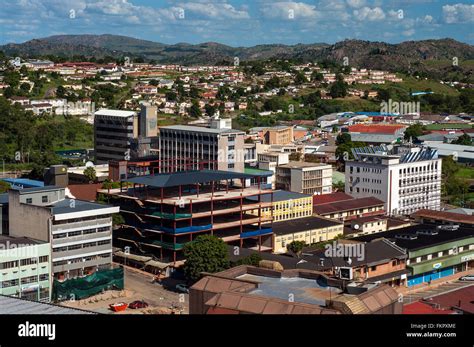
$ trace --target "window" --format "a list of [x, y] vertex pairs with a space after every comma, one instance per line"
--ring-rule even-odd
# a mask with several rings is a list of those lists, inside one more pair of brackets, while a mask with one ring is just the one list
[[48, 256], [40, 256], [39, 259], [39, 263], [43, 263], [48, 262], [49, 258]]
[[47, 203], [48, 201], [48, 196], [42, 196], [42, 203]]
[[0, 263], [0, 268], [1, 270], [6, 269], [15, 268], [13, 267], [18, 267], [18, 261], [10, 261], [6, 262]]
[[19, 282], [18, 278], [13, 280], [9, 280], [0, 282], [1, 289], [2, 288], [6, 288], [16, 286], [18, 286]]
[[30, 258], [26, 259], [23, 259], [20, 261], [20, 265], [23, 266], [25, 266], [35, 264], [37, 263], [37, 259], [35, 258]]
[[369, 269], [372, 271], [376, 271], [377, 267], [378, 266], [373, 266]]
[[37, 276], [31, 276], [27, 277], [21, 279], [21, 284], [25, 284], [37, 282], [38, 279]]
[[39, 277], [39, 281], [45, 281], [49, 280], [49, 274], [40, 274]]
[[26, 201], [27, 204], [32, 204], [32, 198], [27, 198]]

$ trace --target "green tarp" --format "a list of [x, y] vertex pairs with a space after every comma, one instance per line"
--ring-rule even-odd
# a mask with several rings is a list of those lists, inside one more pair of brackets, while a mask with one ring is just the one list
[[61, 282], [54, 280], [53, 287], [52, 299], [56, 301], [69, 300], [80, 300], [100, 293], [105, 290], [112, 290], [110, 289], [120, 290], [124, 289], [124, 273], [123, 268], [115, 268], [115, 269], [96, 271], [95, 273], [85, 277], [72, 279]]

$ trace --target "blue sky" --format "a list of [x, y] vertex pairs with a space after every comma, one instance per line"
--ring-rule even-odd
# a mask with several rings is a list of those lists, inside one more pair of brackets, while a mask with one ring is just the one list
[[213, 41], [234, 46], [247, 46], [269, 43], [289, 44], [323, 42], [332, 43], [346, 39], [358, 39], [396, 43], [402, 41], [449, 37], [464, 42], [474, 44], [474, 5], [472, 0], [306, 0], [294, 1], [250, 0], [191, 0], [187, 1], [169, 0], [2, 0], [0, 11], [0, 43], [23, 42], [31, 39], [61, 34], [120, 34], [170, 44], [180, 42], [198, 43]]

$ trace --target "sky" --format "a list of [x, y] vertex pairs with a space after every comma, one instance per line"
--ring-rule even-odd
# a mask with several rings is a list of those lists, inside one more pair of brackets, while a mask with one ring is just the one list
[[184, 42], [190, 43], [217, 42], [233, 46], [251, 46], [259, 44], [275, 43], [288, 44], [325, 42], [332, 43], [346, 39], [356, 39], [394, 43], [413, 40], [451, 38], [470, 44], [474, 44], [474, 0], [302, 0], [298, 1], [258, 0], [50, 0], [2, 0], [0, 7], [0, 44], [24, 42], [31, 39], [63, 34], [111, 34], [124, 35], [169, 44]]

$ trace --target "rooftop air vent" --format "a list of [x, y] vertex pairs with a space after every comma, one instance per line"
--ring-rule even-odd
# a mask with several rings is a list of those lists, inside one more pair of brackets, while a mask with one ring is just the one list
[[399, 234], [394, 237], [397, 239], [414, 240], [418, 238], [418, 236], [414, 234]]
[[426, 235], [430, 236], [437, 235], [438, 233], [438, 231], [433, 229], [425, 229], [421, 230], [418, 230], [416, 233], [419, 235]]
[[436, 229], [450, 231], [454, 231], [458, 230], [460, 226], [458, 225], [440, 225], [436, 227], [438, 228]]

